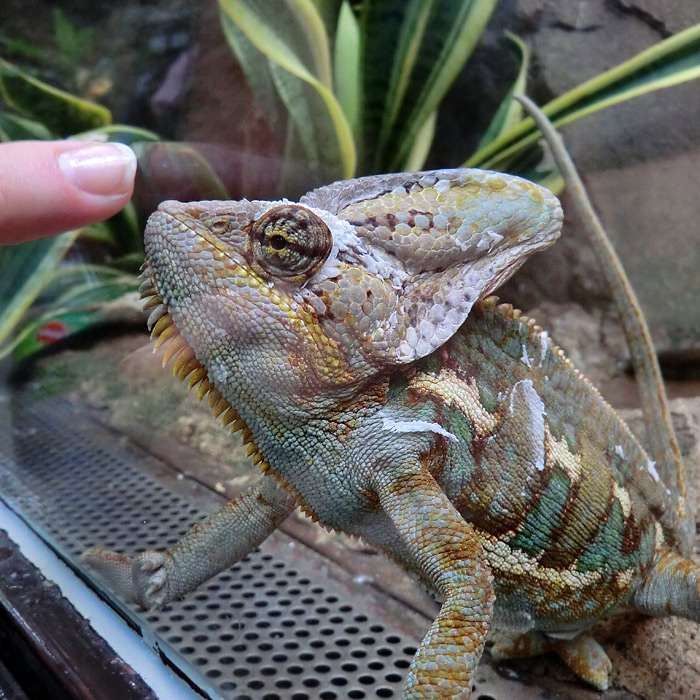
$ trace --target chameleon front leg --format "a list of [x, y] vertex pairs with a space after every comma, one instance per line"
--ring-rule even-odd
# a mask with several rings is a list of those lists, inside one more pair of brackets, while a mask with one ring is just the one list
[[186, 594], [247, 555], [270, 535], [291, 513], [296, 505], [294, 498], [280, 486], [273, 476], [263, 476], [256, 484], [191, 528], [179, 542], [164, 552], [146, 551], [132, 557], [98, 547], [86, 551], [80, 557], [102, 577], [118, 595], [147, 609], [159, 607]]
[[469, 698], [473, 676], [482, 654], [486, 635], [492, 620], [494, 596], [491, 573], [484, 560], [479, 542], [472, 526], [462, 518], [429, 473], [423, 470], [390, 480], [376, 489], [383, 509], [395, 525], [399, 539], [426, 581], [445, 597], [440, 612], [425, 636], [411, 664], [402, 700], [452, 700]]

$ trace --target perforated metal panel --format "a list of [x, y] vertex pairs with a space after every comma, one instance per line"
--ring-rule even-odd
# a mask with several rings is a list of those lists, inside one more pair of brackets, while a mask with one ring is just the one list
[[[240, 700], [324, 700], [398, 697], [417, 642], [368, 612], [363, 598], [319, 570], [309, 571], [298, 557], [256, 552], [185, 598], [155, 612], [132, 611], [158, 649], [181, 667], [202, 687], [214, 688], [225, 697]], [[69, 404], [59, 401], [18, 414], [13, 427], [0, 436], [0, 493], [59, 549], [75, 562], [82, 551], [96, 544], [129, 554], [146, 548], [164, 549], [206, 514], [138, 468], [138, 452], [119, 448], [117, 436], [73, 413]]]

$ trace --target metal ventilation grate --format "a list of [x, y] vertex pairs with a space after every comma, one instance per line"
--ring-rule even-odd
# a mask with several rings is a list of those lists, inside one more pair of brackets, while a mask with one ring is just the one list
[[[296, 554], [256, 552], [185, 598], [154, 612], [132, 611], [147, 628], [162, 652], [180, 666], [201, 688], [213, 687], [225, 697], [240, 700], [329, 700], [400, 697], [407, 668], [415, 651], [415, 642], [367, 607], [366, 598], [327, 576], [322, 570], [309, 571]], [[73, 560], [87, 548], [96, 545], [131, 553], [146, 548], [164, 549], [206, 514], [141, 470], [133, 446], [122, 450], [113, 433], [82, 418], [66, 402], [56, 400], [18, 415], [12, 430], [0, 435], [0, 492], [62, 551]], [[154, 460], [144, 452], [141, 459]]]

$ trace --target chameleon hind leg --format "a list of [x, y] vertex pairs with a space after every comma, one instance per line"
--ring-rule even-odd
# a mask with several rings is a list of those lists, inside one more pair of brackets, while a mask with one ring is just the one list
[[570, 639], [559, 638], [535, 631], [525, 633], [510, 637], [502, 633], [497, 634], [490, 655], [496, 660], [527, 658], [551, 652], [556, 653], [567, 666], [580, 678], [600, 690], [607, 690], [609, 685], [609, 674], [612, 668], [612, 663], [602, 646], [592, 637], [584, 633]]
[[[660, 553], [644, 577], [640, 586], [635, 592], [632, 601], [637, 610], [650, 616], [679, 616], [700, 622], [700, 566], [676, 553], [669, 550]], [[612, 665], [603, 648], [590, 636], [584, 633], [572, 639], [564, 639], [534, 631], [510, 637], [502, 632], [495, 634], [491, 651], [492, 658], [499, 660], [530, 657], [553, 651], [581, 678], [600, 690], [608, 688], [608, 675]]]
[[634, 594], [634, 605], [639, 611], [652, 616], [676, 615], [700, 622], [700, 566], [672, 551], [660, 552], [652, 566], [645, 576], [640, 587]]

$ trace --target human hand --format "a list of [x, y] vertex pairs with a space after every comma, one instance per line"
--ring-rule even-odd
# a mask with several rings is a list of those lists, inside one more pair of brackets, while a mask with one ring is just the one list
[[17, 141], [0, 144], [0, 244], [10, 244], [53, 235], [108, 218], [124, 207], [131, 197], [137, 161], [132, 150], [123, 144], [73, 141]]

